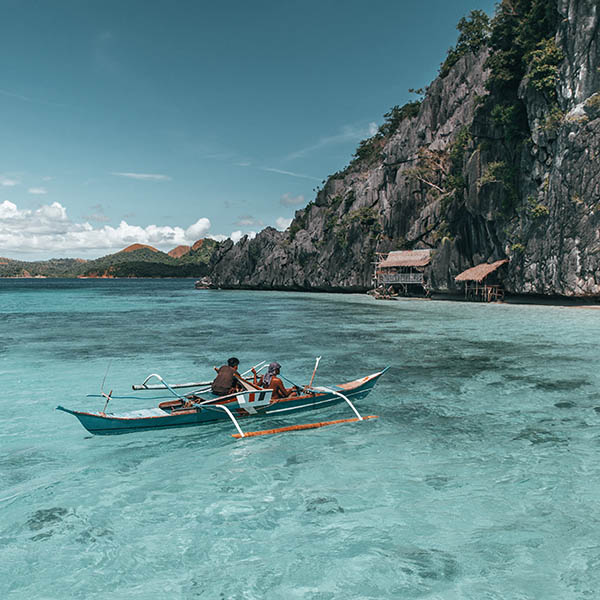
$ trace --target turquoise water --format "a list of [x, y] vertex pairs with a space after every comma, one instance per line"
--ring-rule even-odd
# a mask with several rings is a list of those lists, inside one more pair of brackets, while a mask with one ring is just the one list
[[[0, 378], [4, 395], [0, 405], [0, 598], [142, 598], [275, 599], [402, 598], [497, 600], [597, 598], [600, 587], [600, 363], [598, 343], [600, 311], [557, 307], [467, 304], [410, 300], [380, 303], [363, 296], [194, 290], [190, 280], [26, 281], [0, 281]], [[211, 378], [211, 368], [235, 353], [246, 367], [264, 359], [280, 361], [283, 374], [302, 383], [309, 379], [316, 355], [323, 355], [315, 384], [337, 383], [392, 366], [372, 394], [357, 407], [380, 420], [236, 441], [230, 424], [113, 436], [89, 436], [74, 417], [53, 410], [57, 404], [98, 410], [102, 403], [85, 395], [98, 392], [110, 364], [104, 389], [124, 393], [153, 371], [172, 381]], [[282, 420], [242, 422], [247, 430], [351, 416], [348, 407], [339, 406]], [[113, 408], [152, 406], [152, 402], [122, 401]]]

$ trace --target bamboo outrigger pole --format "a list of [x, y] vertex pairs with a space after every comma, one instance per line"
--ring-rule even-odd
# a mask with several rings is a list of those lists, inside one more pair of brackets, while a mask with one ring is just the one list
[[[167, 384], [161, 376], [155, 373], [153, 373], [146, 377], [142, 384], [136, 384], [132, 385], [132, 389], [136, 391], [147, 390], [176, 389], [196, 387], [197, 388], [211, 385], [212, 380], [208, 381], [172, 384]], [[248, 376], [251, 372], [252, 368], [261, 370], [265, 367], [266, 361], [262, 361], [250, 369], [241, 374], [242, 378]], [[147, 382], [155, 377], [161, 383], [152, 385]]]
[[338, 424], [352, 422], [357, 422], [360, 420], [374, 419], [379, 417], [374, 415], [368, 415], [360, 419], [356, 418], [345, 419], [330, 421], [305, 424], [295, 425], [274, 429], [249, 432], [245, 432], [243, 436], [239, 434], [232, 434], [233, 438], [250, 437], [274, 434], [286, 432], [303, 430], [328, 426]]
[[[312, 392], [324, 392], [332, 394], [341, 398], [346, 401], [356, 415], [356, 418], [338, 420], [305, 424], [289, 426], [281, 428], [243, 433], [236, 422], [236, 427], [238, 428], [239, 434], [232, 434], [235, 438], [259, 436], [316, 428], [342, 423], [362, 421], [368, 419], [379, 418], [373, 415], [362, 417], [348, 397], [340, 392], [327, 387], [309, 388]], [[318, 365], [319, 357], [315, 369]], [[235, 423], [232, 415], [231, 417]]]

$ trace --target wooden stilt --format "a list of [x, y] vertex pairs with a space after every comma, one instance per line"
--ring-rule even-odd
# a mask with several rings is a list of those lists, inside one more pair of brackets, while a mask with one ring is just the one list
[[[322, 427], [337, 424], [351, 422], [358, 422], [359, 418], [351, 418], [349, 419], [344, 419], [331, 421], [297, 425], [289, 426], [281, 428], [250, 432], [245, 432], [243, 436], [239, 434], [232, 434], [233, 438], [249, 437], [295, 431]], [[363, 417], [363, 420], [379, 418], [378, 416], [372, 415]]]

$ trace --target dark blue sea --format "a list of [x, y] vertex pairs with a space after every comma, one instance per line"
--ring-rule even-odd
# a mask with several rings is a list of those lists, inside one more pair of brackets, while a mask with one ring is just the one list
[[[195, 290], [190, 280], [0, 280], [0, 598], [22, 599], [292, 599], [565, 600], [600, 597], [600, 310], [581, 308], [404, 300], [385, 302], [358, 295]], [[115, 395], [132, 395], [130, 386], [157, 372], [170, 382], [211, 379], [213, 369], [235, 354], [245, 369], [262, 360], [281, 362], [283, 375], [300, 384], [309, 381], [316, 356], [323, 356], [314, 383], [337, 384], [392, 366], [369, 397], [357, 403], [358, 410], [380, 419], [236, 441], [231, 423], [115, 436], [90, 436], [73, 416], [54, 410], [57, 405], [99, 411], [104, 401], [86, 395], [112, 390]], [[269, 421], [243, 420], [247, 430], [353, 417], [348, 406], [340, 406]], [[158, 401], [131, 398], [111, 401], [112, 411], [152, 407]]]

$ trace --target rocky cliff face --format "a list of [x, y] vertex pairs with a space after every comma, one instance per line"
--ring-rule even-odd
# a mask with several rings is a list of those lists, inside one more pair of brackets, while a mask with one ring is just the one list
[[515, 88], [512, 96], [494, 82], [493, 44], [475, 54], [467, 52], [444, 76], [431, 83], [416, 115], [406, 114], [392, 134], [372, 139], [367, 153], [343, 171], [330, 177], [313, 202], [297, 213], [289, 229], [282, 233], [268, 227], [253, 240], [222, 243], [213, 256], [211, 266], [214, 284], [223, 287], [357, 291], [370, 287], [375, 251], [429, 247], [435, 249], [428, 280], [435, 291], [454, 291], [454, 275], [477, 263], [510, 257], [504, 283], [509, 292], [569, 296], [600, 296], [600, 85], [599, 8], [596, 0], [557, 0], [554, 8], [556, 25], [553, 35], [538, 44]]
[[532, 199], [537, 206], [548, 208], [546, 213], [520, 218], [522, 248], [517, 245], [517, 252], [512, 252], [508, 286], [513, 292], [578, 296], [600, 296], [600, 92], [600, 8], [595, 0], [559, 0], [557, 8], [562, 18], [555, 40], [565, 56], [559, 67], [558, 94], [558, 110], [549, 108], [546, 99], [529, 87], [525, 78], [519, 89], [519, 94], [526, 106], [531, 138], [528, 148], [523, 152], [521, 178], [522, 199]]

